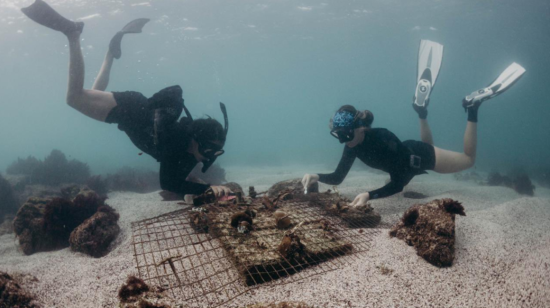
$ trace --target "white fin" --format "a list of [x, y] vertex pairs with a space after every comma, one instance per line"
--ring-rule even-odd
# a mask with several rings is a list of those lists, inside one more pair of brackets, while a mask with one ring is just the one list
[[524, 74], [526, 70], [520, 65], [514, 62], [503, 71], [500, 75], [489, 87], [490, 88], [497, 86], [498, 88], [494, 90], [496, 94], [505, 91], [509, 87]]
[[425, 70], [429, 69], [431, 73], [430, 73], [432, 89], [436, 81], [441, 67], [443, 55], [443, 51], [444, 47], [440, 44], [432, 41], [426, 40], [421, 40], [419, 51], [418, 64], [418, 68], [417, 81], [421, 80]]
[[443, 55], [443, 45], [429, 40], [421, 40], [419, 50], [417, 80], [417, 87], [415, 93], [414, 103], [419, 106], [424, 107], [429, 99], [429, 97], [437, 79], [441, 67]]

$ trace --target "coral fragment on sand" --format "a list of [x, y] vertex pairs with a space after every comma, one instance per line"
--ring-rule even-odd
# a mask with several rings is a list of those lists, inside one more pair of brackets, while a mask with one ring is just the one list
[[17, 281], [8, 274], [0, 271], [0, 307], [28, 308], [37, 308], [40, 306], [35, 303], [33, 296], [22, 288]]
[[119, 214], [108, 205], [104, 205], [99, 208], [95, 214], [86, 220], [71, 232], [69, 240], [70, 244], [72, 250], [84, 253], [97, 258], [107, 255], [109, 246], [116, 238], [120, 231], [120, 227], [118, 226]]
[[465, 216], [464, 207], [458, 202], [451, 199], [437, 199], [425, 204], [418, 204], [414, 205], [405, 212], [402, 219], [390, 230], [390, 236], [404, 240], [408, 245], [413, 246], [417, 249], [417, 254], [433, 265], [441, 267], [452, 265], [454, 258], [455, 230], [455, 214]]
[[61, 198], [37, 198], [31, 197], [27, 201], [19, 210], [13, 222], [15, 232], [19, 240], [20, 245], [24, 253], [27, 255], [42, 251], [49, 251], [64, 248], [69, 246], [69, 239], [71, 232], [86, 220], [96, 213], [100, 207], [104, 205], [104, 199], [98, 196], [95, 192], [88, 190], [83, 190], [72, 201]]
[[125, 284], [122, 285], [118, 292], [118, 297], [121, 302], [125, 303], [134, 302], [138, 300], [140, 295], [150, 290], [149, 286], [141, 279], [134, 276], [129, 276]]

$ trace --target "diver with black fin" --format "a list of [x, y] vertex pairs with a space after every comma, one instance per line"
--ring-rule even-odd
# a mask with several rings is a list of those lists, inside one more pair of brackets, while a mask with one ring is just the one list
[[[131, 91], [121, 92], [106, 92], [113, 59], [119, 59], [121, 55], [120, 45], [123, 35], [129, 33], [141, 33], [143, 26], [150, 20], [145, 18], [136, 19], [128, 24], [112, 38], [105, 60], [92, 89], [84, 89], [85, 66], [80, 43], [80, 36], [84, 26], [84, 22], [74, 22], [65, 18], [42, 0], [36, 0], [31, 6], [22, 9], [23, 13], [34, 21], [48, 28], [61, 32], [67, 36], [69, 43], [70, 56], [69, 67], [69, 81], [67, 95], [67, 104], [85, 115], [98, 121], [117, 124], [119, 129], [126, 133], [134, 145], [160, 162], [160, 180], [161, 188], [183, 196], [187, 194], [198, 195], [210, 190], [218, 197], [230, 194], [231, 190], [224, 186], [215, 186], [187, 181], [187, 176], [199, 162], [203, 163], [202, 172], [206, 172], [218, 157], [224, 153], [223, 149], [228, 131], [228, 119], [225, 104], [219, 103], [224, 117], [224, 127], [213, 118], [193, 119], [185, 106], [181, 86], [172, 86], [161, 90], [149, 98], [138, 92]], [[179, 119], [184, 110], [187, 116]]]
[[116, 33], [111, 40], [109, 44], [109, 48], [105, 56], [103, 64], [97, 77], [92, 88], [92, 89], [97, 90], [104, 91], [109, 83], [110, 73], [114, 59], [120, 59], [122, 54], [121, 45], [122, 39], [125, 34], [134, 33], [142, 33], [142, 30], [146, 23], [147, 23], [151, 20], [147, 18], [140, 18], [133, 20], [124, 26], [122, 30]]
[[309, 186], [317, 181], [332, 185], [339, 185], [346, 177], [356, 158], [373, 168], [390, 173], [390, 182], [381, 188], [358, 194], [350, 205], [355, 206], [365, 205], [369, 200], [387, 197], [400, 192], [416, 175], [425, 174], [428, 169], [440, 173], [453, 173], [465, 170], [473, 166], [476, 158], [477, 140], [477, 115], [478, 109], [482, 102], [500, 94], [516, 82], [526, 70], [515, 62], [511, 65], [490, 85], [472, 93], [463, 100], [463, 106], [468, 113], [468, 120], [464, 140], [464, 153], [455, 152], [439, 148], [433, 145], [432, 133], [427, 122], [427, 110], [431, 92], [436, 81], [441, 66], [443, 51], [443, 46], [437, 43], [423, 40], [420, 45], [416, 91], [413, 100], [413, 107], [420, 119], [421, 135], [422, 141], [408, 140], [402, 142], [391, 132], [384, 128], [372, 128], [373, 114], [367, 110], [361, 111], [350, 105], [342, 106], [334, 115], [330, 122], [331, 134], [345, 145], [341, 159], [335, 171], [329, 174], [305, 174], [302, 181], [306, 194]]

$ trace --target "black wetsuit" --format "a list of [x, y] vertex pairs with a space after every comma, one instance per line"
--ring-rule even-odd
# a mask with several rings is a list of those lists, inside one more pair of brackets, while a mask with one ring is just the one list
[[[117, 123], [119, 129], [125, 132], [134, 144], [142, 151], [150, 155], [160, 162], [160, 184], [162, 189], [181, 194], [201, 194], [208, 189], [209, 185], [190, 182], [185, 179], [197, 164], [195, 157], [186, 151], [191, 139], [189, 128], [190, 119], [184, 117], [178, 121], [183, 109], [182, 89], [178, 86], [171, 86], [160, 91], [148, 99], [140, 93], [132, 91], [122, 92], [113, 92], [114, 97], [117, 104], [106, 118], [106, 123]], [[155, 145], [155, 132], [154, 119], [156, 110], [163, 114], [162, 121], [157, 121], [157, 141]]]
[[389, 130], [381, 128], [374, 128], [365, 132], [365, 137], [362, 143], [352, 148], [345, 146], [343, 154], [335, 172], [328, 174], [319, 174], [319, 181], [327, 184], [338, 185], [343, 181], [353, 164], [356, 157], [370, 167], [388, 172], [390, 175], [391, 181], [383, 187], [369, 192], [370, 199], [383, 198], [402, 191], [403, 189], [415, 175], [426, 173], [425, 170], [433, 170], [435, 163], [435, 152], [433, 146], [423, 142], [411, 140], [402, 142], [392, 133]]

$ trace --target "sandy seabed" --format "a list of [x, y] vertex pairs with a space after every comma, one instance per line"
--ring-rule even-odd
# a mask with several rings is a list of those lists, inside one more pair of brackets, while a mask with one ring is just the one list
[[[371, 250], [354, 258], [339, 270], [310, 277], [291, 284], [260, 287], [230, 303], [231, 307], [259, 302], [302, 301], [316, 307], [550, 307], [550, 190], [538, 187], [534, 197], [521, 196], [509, 188], [479, 186], [474, 183], [455, 181], [452, 175], [431, 174], [416, 177], [404, 190], [422, 193], [430, 197], [422, 200], [407, 199], [401, 194], [371, 202], [372, 206], [382, 214], [384, 225], [395, 222], [411, 204], [439, 198], [452, 198], [463, 203], [467, 217], [457, 217], [455, 262], [451, 268], [437, 268], [417, 256], [414, 248], [408, 246], [402, 241], [388, 236], [389, 229], [382, 229], [373, 240]], [[118, 307], [117, 291], [128, 276], [137, 274], [133, 256], [131, 229], [131, 222], [153, 217], [182, 208], [177, 202], [162, 202], [158, 193], [143, 194], [114, 192], [106, 202], [120, 213], [121, 232], [111, 253], [101, 259], [95, 259], [68, 249], [26, 256], [19, 250], [13, 234], [0, 235], [0, 271], [23, 275], [30, 274], [38, 279], [23, 279], [25, 288], [35, 294], [44, 307]], [[305, 170], [301, 167], [270, 167], [266, 168], [227, 168], [228, 180], [238, 182], [244, 187], [254, 185], [257, 191], [265, 190], [277, 181], [300, 177], [306, 172], [329, 171], [322, 168]], [[351, 199], [358, 193], [382, 186], [389, 176], [363, 171], [352, 171], [338, 190]], [[322, 190], [330, 187], [321, 185]]]

